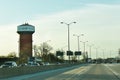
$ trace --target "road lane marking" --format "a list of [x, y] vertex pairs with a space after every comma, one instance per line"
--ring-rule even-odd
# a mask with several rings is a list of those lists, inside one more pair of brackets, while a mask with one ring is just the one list
[[110, 65], [105, 65], [117, 78], [120, 79], [120, 74], [115, 71], [108, 66]]
[[53, 77], [51, 77], [45, 80], [74, 80], [78, 79], [76, 80], [80, 79], [78, 77], [82, 74], [89, 70], [91, 66], [90, 64], [90, 66], [86, 66], [80, 67], [76, 69], [71, 70], [58, 75]]
[[45, 71], [32, 74], [28, 74], [19, 76], [11, 77], [12, 78], [1, 79], [4, 80], [21, 80], [26, 79], [37, 76], [44, 74], [50, 73], [63, 70], [67, 70], [77, 68], [80, 66], [81, 66], [81, 67], [85, 65], [77, 65], [75, 66], [67, 67], [58, 69]]

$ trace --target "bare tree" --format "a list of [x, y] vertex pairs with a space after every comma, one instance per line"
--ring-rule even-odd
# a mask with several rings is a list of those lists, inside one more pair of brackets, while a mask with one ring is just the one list
[[48, 44], [44, 42], [44, 43], [39, 46], [39, 48], [41, 51], [42, 55], [45, 54], [46, 54], [46, 55], [50, 53], [50, 52], [53, 48]]
[[16, 57], [16, 52], [10, 52], [7, 57]]
[[37, 57], [41, 57], [41, 51], [40, 51], [38, 46], [36, 45], [33, 46], [34, 52], [34, 56]]
[[34, 53], [36, 57], [40, 57], [44, 60], [48, 59], [48, 55], [53, 48], [48, 44], [45, 42], [40, 45], [39, 46], [35, 45], [34, 46]]

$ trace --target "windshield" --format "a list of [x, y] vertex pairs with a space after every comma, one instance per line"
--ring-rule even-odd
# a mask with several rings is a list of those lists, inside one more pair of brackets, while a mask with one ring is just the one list
[[12, 66], [12, 63], [5, 63], [4, 65]]

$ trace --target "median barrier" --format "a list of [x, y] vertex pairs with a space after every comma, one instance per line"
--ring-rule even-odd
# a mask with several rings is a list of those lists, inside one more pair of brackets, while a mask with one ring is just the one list
[[64, 64], [62, 65], [53, 65], [39, 66], [26, 66], [20, 67], [6, 68], [0, 68], [0, 79], [5, 78], [17, 76], [29, 74], [31, 74], [44, 71], [50, 70], [57, 69], [65, 67], [67, 67], [72, 66], [77, 64]]

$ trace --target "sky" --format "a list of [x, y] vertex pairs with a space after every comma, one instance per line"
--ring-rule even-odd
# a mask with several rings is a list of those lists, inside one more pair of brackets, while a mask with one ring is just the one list
[[[80, 34], [84, 34], [84, 36], [80, 36], [80, 41], [88, 41], [86, 44], [86, 49], [89, 53], [89, 45], [93, 45], [91, 51], [92, 49], [92, 57], [96, 58], [95, 57], [96, 53], [96, 48], [98, 48], [97, 51], [99, 57], [103, 57], [102, 55], [104, 49], [105, 56], [106, 58], [111, 56], [114, 57], [118, 55], [118, 50], [120, 47], [120, 36], [119, 38], [120, 30], [120, 22], [119, 24], [120, 18], [120, 0], [11, 0], [0, 0], [0, 33], [1, 31], [0, 38], [0, 55], [6, 55], [10, 53], [11, 52], [16, 52], [18, 55], [19, 51], [18, 49], [19, 43], [18, 45], [19, 36], [16, 32], [17, 30], [17, 26], [26, 23], [26, 22], [30, 24], [35, 26], [35, 32], [33, 35], [33, 45], [39, 45], [46, 41], [51, 40], [51, 41], [47, 43], [49, 44], [53, 47], [54, 51], [58, 50], [59, 49], [67, 50], [67, 25], [63, 24], [60, 24], [60, 22], [70, 23], [75, 21], [77, 23], [75, 24], [71, 24], [70, 27], [70, 46], [71, 50], [76, 51], [77, 49], [77, 37], [73, 36], [73, 34], [80, 35]], [[80, 48], [83, 52], [83, 44], [84, 43], [80, 42]]]

